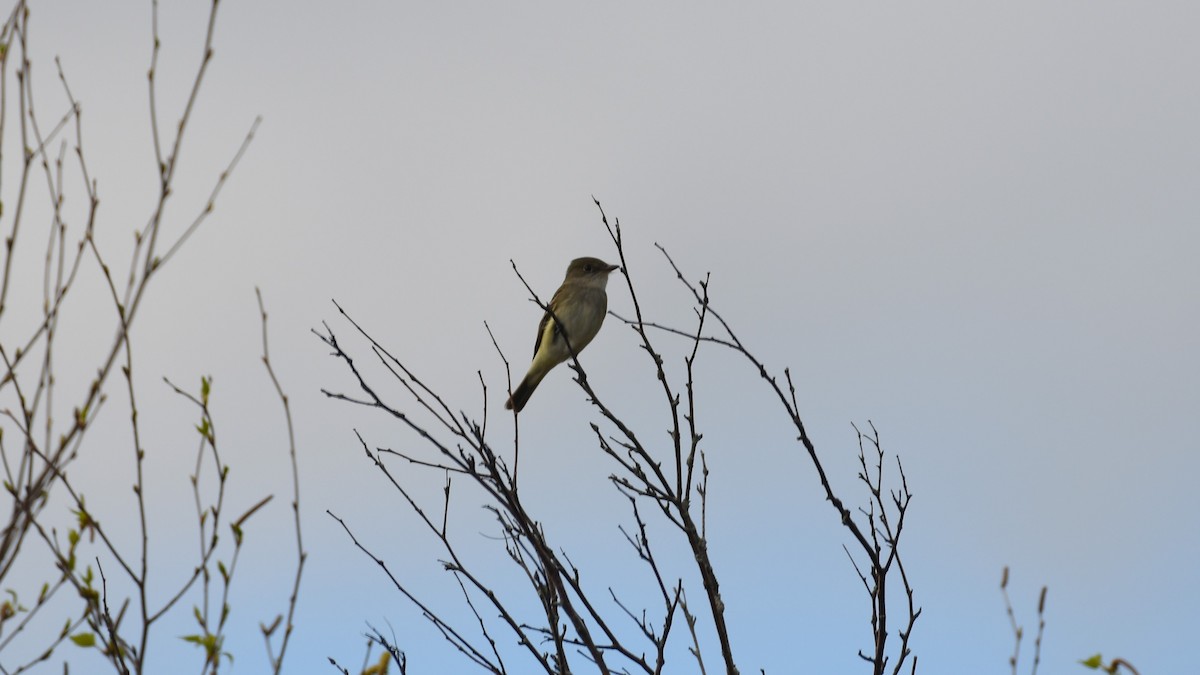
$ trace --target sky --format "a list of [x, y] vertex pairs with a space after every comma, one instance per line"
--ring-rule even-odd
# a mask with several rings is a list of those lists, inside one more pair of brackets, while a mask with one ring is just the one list
[[[295, 564], [286, 440], [281, 411], [262, 366], [256, 286], [268, 303], [272, 358], [295, 414], [305, 548], [309, 551], [286, 672], [330, 672], [329, 655], [351, 669], [361, 661], [368, 623], [394, 635], [415, 673], [469, 671], [325, 511], [332, 511], [433, 604], [461, 613], [459, 592], [437, 562], [442, 553], [357, 445], [355, 429], [372, 445], [425, 453], [418, 437], [385, 416], [325, 398], [320, 389], [351, 391], [350, 376], [313, 334], [326, 323], [380, 379], [384, 375], [332, 303], [333, 299], [458, 409], [480, 415], [483, 376], [496, 443], [511, 437], [512, 419], [497, 415], [506, 376], [484, 321], [520, 376], [541, 315], [512, 271], [512, 262], [545, 299], [575, 256], [616, 257], [592, 199], [622, 223], [627, 261], [647, 320], [690, 326], [691, 300], [654, 245], [662, 244], [692, 280], [710, 272], [712, 304], [773, 372], [792, 368], [800, 410], [837, 491], [860, 501], [853, 424], [875, 423], [888, 453], [901, 456], [913, 499], [902, 549], [922, 612], [911, 642], [923, 673], [1007, 672], [1013, 640], [998, 583], [1007, 564], [1026, 673], [1040, 587], [1049, 586], [1041, 672], [1087, 672], [1075, 662], [1096, 652], [1128, 659], [1144, 673], [1183, 673], [1195, 662], [1182, 638], [1200, 629], [1192, 572], [1200, 549], [1193, 485], [1200, 458], [1191, 426], [1200, 407], [1200, 85], [1199, 6], [1192, 2], [814, 3], [691, 4], [304, 3], [261, 0], [220, 4], [212, 59], [188, 130], [166, 228], [178, 234], [189, 224], [257, 116], [263, 122], [209, 217], [153, 285], [133, 335], [157, 560], [185, 575], [196, 551], [188, 473], [195, 456], [194, 410], [167, 389], [162, 376], [193, 390], [209, 374], [224, 461], [231, 465], [231, 514], [272, 493], [275, 500], [251, 520], [234, 587], [230, 672], [261, 672], [266, 663], [256, 626], [284, 608]], [[858, 672], [869, 635], [867, 600], [841, 546], [849, 543], [781, 409], [752, 367], [731, 352], [704, 348], [698, 362], [698, 411], [710, 467], [709, 538], [742, 672]], [[152, 206], [156, 179], [148, 123], [150, 3], [31, 3], [31, 47], [39, 113], [53, 119], [66, 107], [52, 62], [57, 55], [81, 107], [85, 152], [101, 196], [98, 242], [119, 262]], [[523, 479], [531, 506], [602, 592], [610, 585], [638, 595], [646, 581], [616, 527], [632, 522], [587, 424], [599, 417], [563, 368], [547, 377], [521, 417]], [[649, 438], [666, 442], [666, 410], [634, 333], [611, 318], [581, 359], [594, 387]], [[118, 533], [129, 527], [133, 463], [117, 389], [77, 467], [90, 501]], [[205, 3], [162, 3], [159, 107], [165, 120], [178, 120], [203, 45]], [[97, 270], [88, 267], [63, 335], [62, 392], [91, 376], [95, 339], [115, 326]], [[516, 590], [478, 496], [463, 488], [451, 509], [462, 544], [504, 588]], [[153, 670], [200, 660], [171, 636], [188, 632], [188, 609], [161, 632]], [[438, 505], [442, 476], [397, 467], [405, 481]], [[679, 376], [688, 344], [657, 335], [669, 372]], [[43, 248], [32, 244], [15, 264], [36, 281]], [[630, 315], [629, 290], [614, 277], [609, 308]], [[6, 154], [3, 200], [11, 200], [13, 155]], [[687, 561], [662, 528], [664, 546], [685, 571]], [[78, 214], [84, 195], [77, 184], [65, 203]]]

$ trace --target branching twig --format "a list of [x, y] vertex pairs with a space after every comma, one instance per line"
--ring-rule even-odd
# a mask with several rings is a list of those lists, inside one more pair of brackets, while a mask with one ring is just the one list
[[[665, 449], [645, 442], [592, 385], [568, 334], [563, 336], [573, 377], [608, 429], [590, 424], [598, 449], [616, 464], [610, 483], [630, 501], [635, 528], [620, 530], [656, 584], [663, 606], [661, 623], [644, 610], [626, 604], [612, 587], [606, 588], [611, 601], [653, 647], [652, 657], [631, 647], [613, 627], [606, 608], [594, 601], [580, 571], [565, 551], [551, 546], [540, 523], [523, 505], [515, 483], [520, 454], [519, 417], [514, 416], [511, 474], [501, 454], [486, 440], [488, 386], [481, 372], [479, 378], [484, 397], [483, 423], [457, 412], [335, 302], [338, 313], [366, 340], [375, 365], [412, 395], [418, 416], [384, 399], [372, 373], [350, 355], [328, 324], [317, 334], [351, 375], [352, 392], [321, 390], [330, 398], [378, 410], [414, 432], [432, 457], [410, 450], [371, 449], [360, 435], [359, 442], [368, 458], [405, 500], [448, 557], [442, 564], [454, 575], [486, 645], [477, 644], [442, 619], [388, 572], [384, 561], [368, 551], [342, 523], [355, 545], [387, 572], [390, 580], [457, 649], [491, 673], [505, 668], [494, 629], [482, 607], [490, 606], [542, 670], [549, 673], [570, 672], [569, 649], [603, 673], [635, 670], [661, 674], [675, 614], [682, 610], [700, 671], [705, 672], [696, 617], [687, 606], [684, 585], [653, 550], [642, 508], [647, 503], [682, 534], [703, 586], [724, 673], [737, 673], [719, 582], [709, 552], [706, 529], [710, 478], [698, 413], [697, 360], [704, 344], [740, 352], [775, 392], [808, 455], [823, 488], [855, 544], [845, 548], [872, 600], [872, 648], [863, 655], [877, 675], [890, 665], [895, 675], [908, 663], [915, 673], [916, 657], [911, 655], [910, 636], [920, 613], [898, 548], [911, 498], [902, 465], [897, 461], [900, 488], [886, 488], [882, 446], [873, 425], [870, 436], [859, 431], [861, 478], [869, 497], [858, 519], [835, 493], [799, 415], [795, 384], [786, 368], [782, 384], [745, 346], [708, 300], [709, 276], [693, 285], [664, 250], [658, 247], [695, 302], [695, 327], [685, 331], [646, 321], [625, 253], [620, 221], [610, 222], [597, 200], [600, 217], [616, 249], [633, 309], [633, 319], [620, 319], [633, 330], [657, 377], [669, 419]], [[460, 557], [448, 526], [452, 475], [480, 489], [499, 526], [505, 554], [523, 576], [543, 615], [535, 622], [517, 621], [507, 600]], [[444, 499], [435, 506], [421, 504], [383, 461], [391, 455], [418, 469], [434, 469], [445, 473]], [[688, 338], [688, 348], [682, 356], [685, 376], [680, 387], [667, 373], [664, 358], [650, 337], [651, 329]], [[907, 605], [907, 621], [901, 620], [893, 655], [888, 653], [888, 580], [898, 577]], [[552, 322], [561, 325], [553, 309], [539, 297], [513, 262], [513, 270], [532, 300]], [[509, 363], [489, 327], [488, 332], [512, 387]], [[535, 638], [547, 646], [545, 653], [534, 647]], [[713, 324], [722, 335], [715, 337], [708, 332]]]
[[294, 619], [301, 579], [307, 556], [303, 543], [300, 510], [300, 487], [294, 428], [289, 400], [278, 379], [270, 360], [267, 327], [267, 315], [260, 290], [255, 288], [260, 313], [262, 329], [262, 360], [283, 408], [288, 435], [289, 457], [292, 471], [293, 497], [291, 504], [296, 541], [297, 561], [296, 570], [291, 593], [289, 598], [283, 635], [277, 656], [272, 654], [271, 635], [281, 620], [277, 617], [270, 627], [260, 624], [273, 672], [277, 675], [281, 672], [284, 658], [294, 627]]

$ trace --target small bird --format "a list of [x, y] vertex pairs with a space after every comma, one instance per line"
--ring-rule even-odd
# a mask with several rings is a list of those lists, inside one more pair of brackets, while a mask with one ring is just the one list
[[570, 262], [562, 285], [553, 296], [548, 305], [558, 322], [553, 321], [549, 311], [544, 315], [539, 325], [532, 362], [528, 372], [507, 401], [505, 407], [520, 412], [537, 386], [551, 369], [570, 358], [571, 352], [563, 338], [564, 332], [576, 356], [589, 344], [599, 331], [607, 312], [607, 298], [605, 290], [609, 274], [620, 267], [592, 257], [581, 257]]

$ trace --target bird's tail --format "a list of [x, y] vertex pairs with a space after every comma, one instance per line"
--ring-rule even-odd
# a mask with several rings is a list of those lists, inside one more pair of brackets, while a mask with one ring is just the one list
[[523, 409], [533, 392], [545, 376], [545, 372], [535, 372], [532, 368], [512, 393], [505, 405], [505, 408], [519, 412]]

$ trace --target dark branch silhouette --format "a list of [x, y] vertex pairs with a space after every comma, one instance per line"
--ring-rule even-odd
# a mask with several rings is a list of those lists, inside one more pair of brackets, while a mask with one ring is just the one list
[[[618, 221], [610, 221], [597, 201], [601, 221], [613, 244], [634, 317], [614, 316], [630, 328], [656, 377], [667, 415], [668, 444], [649, 443], [607, 403], [608, 393], [595, 390], [568, 336], [568, 368], [601, 419], [590, 424], [592, 440], [612, 464], [611, 483], [628, 501], [633, 524], [618, 527], [657, 590], [658, 611], [631, 605], [610, 585], [603, 594], [566, 552], [549, 539], [538, 517], [521, 500], [516, 471], [520, 454], [520, 419], [514, 412], [512, 442], [497, 447], [488, 435], [488, 385], [479, 374], [484, 401], [481, 419], [457, 411], [335, 301], [334, 308], [354, 333], [356, 347], [347, 347], [328, 323], [315, 332], [351, 376], [349, 391], [322, 389], [328, 398], [380, 411], [415, 433], [420, 441], [415, 449], [374, 448], [359, 434], [358, 444], [387, 482], [399, 492], [441, 550], [444, 568], [454, 576], [475, 626], [452, 625], [363, 544], [346, 522], [338, 520], [354, 544], [386, 572], [389, 580], [458, 651], [475, 664], [492, 673], [525, 672], [530, 666], [546, 673], [576, 672], [586, 666], [602, 673], [664, 673], [677, 617], [682, 613], [690, 641], [688, 647], [702, 673], [709, 667], [699, 623], [710, 625], [724, 673], [738, 673], [716, 566], [710, 556], [706, 530], [709, 472], [697, 410], [697, 359], [717, 357], [714, 347], [739, 353], [773, 390], [853, 545], [852, 561], [872, 602], [872, 648], [859, 653], [875, 673], [899, 673], [904, 665], [916, 672], [909, 641], [920, 613], [898, 548], [912, 495], [897, 458], [898, 488], [883, 467], [885, 454], [873, 425], [870, 436], [859, 431], [859, 481], [867, 488], [867, 504], [855, 514], [835, 492], [799, 414], [791, 372], [784, 369], [785, 388], [749, 350], [708, 300], [709, 277], [691, 283], [662, 247], [658, 247], [694, 303], [695, 324], [681, 329], [646, 320]], [[451, 500], [464, 498], [450, 487], [465, 481], [477, 488], [499, 530], [505, 558], [522, 573], [525, 589], [501, 588], [487, 578], [487, 566], [464, 559], [458, 534], [448, 527], [446, 515]], [[422, 503], [387, 462], [391, 456], [418, 470], [444, 474], [443, 502], [436, 507]], [[694, 566], [690, 571], [659, 556], [649, 534], [646, 507], [677, 533]], [[906, 604], [899, 631], [888, 627], [889, 580], [902, 590]], [[707, 609], [699, 616], [687, 605], [687, 577], [698, 576]], [[665, 356], [652, 334], [685, 337], [685, 349], [677, 356]], [[528, 594], [536, 598], [541, 609], [539, 621], [517, 619], [516, 608]], [[553, 321], [558, 319], [513, 263], [513, 270], [535, 304]], [[399, 383], [412, 399], [401, 403], [381, 394], [387, 383]], [[685, 375], [677, 382], [663, 367], [669, 358], [681, 358]], [[509, 363], [493, 334], [491, 338], [512, 387]], [[499, 648], [512, 638], [522, 648], [518, 654]], [[507, 664], [524, 652], [530, 665]], [[361, 350], [371, 358], [363, 363], [351, 352]], [[890, 636], [899, 642], [889, 651]]]

